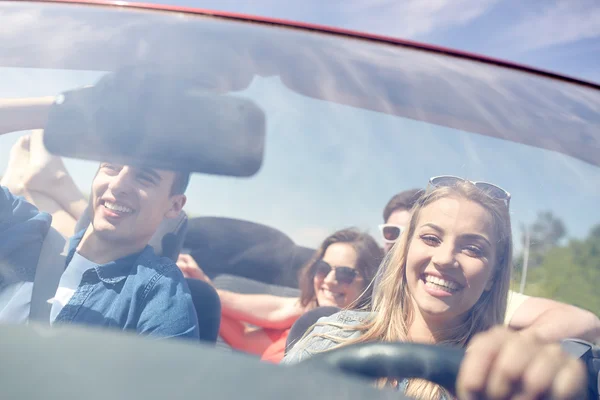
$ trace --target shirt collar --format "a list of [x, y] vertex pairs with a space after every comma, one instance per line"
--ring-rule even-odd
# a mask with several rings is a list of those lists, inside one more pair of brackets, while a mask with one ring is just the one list
[[[138, 264], [137, 260], [149, 252], [154, 252], [151, 246], [147, 245], [143, 250], [104, 264], [97, 264], [94, 268], [100, 280], [105, 283], [110, 284], [116, 284], [127, 277], [134, 266]], [[85, 233], [85, 229], [75, 234], [70, 240], [69, 245], [69, 250], [66, 261], [66, 266], [70, 263], [77, 248]]]

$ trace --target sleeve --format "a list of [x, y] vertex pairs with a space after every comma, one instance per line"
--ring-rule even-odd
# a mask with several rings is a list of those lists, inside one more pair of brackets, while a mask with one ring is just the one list
[[2, 221], [14, 222], [25, 221], [34, 218], [40, 214], [40, 211], [32, 204], [28, 202], [22, 197], [13, 195], [8, 188], [0, 186], [0, 212], [3, 216]]
[[40, 211], [34, 206], [21, 197], [15, 196], [6, 188], [2, 186], [0, 190], [0, 266], [0, 285], [5, 285], [22, 281], [33, 281], [40, 253], [44, 239], [47, 234], [53, 218], [48, 214]]
[[189, 289], [182, 275], [178, 275], [176, 270], [164, 275], [158, 275], [157, 279], [147, 287], [145, 297], [144, 306], [139, 319], [137, 330], [138, 334], [143, 334], [158, 338], [183, 338], [199, 340], [199, 325], [196, 312]]
[[504, 324], [506, 326], [508, 326], [518, 308], [530, 297], [521, 293], [516, 292], [512, 291], [509, 291], [508, 298], [507, 306], [505, 315]]
[[340, 326], [349, 324], [343, 322], [343, 311], [330, 316], [320, 318], [310, 332], [301, 340], [296, 343], [286, 354], [280, 364], [296, 364], [308, 358], [317, 353], [329, 350], [338, 345], [337, 341], [322, 337], [322, 335], [328, 335], [339, 338], [341, 340], [347, 339], [356, 334], [357, 331], [349, 329], [342, 329]]

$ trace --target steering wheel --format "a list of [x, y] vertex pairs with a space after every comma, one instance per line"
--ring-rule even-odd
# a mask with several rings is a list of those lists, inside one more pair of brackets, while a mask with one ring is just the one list
[[567, 339], [562, 341], [563, 350], [575, 357], [581, 359], [586, 365], [588, 372], [588, 399], [600, 399], [600, 346], [594, 345], [592, 343], [576, 339]]
[[[464, 356], [464, 350], [445, 346], [437, 346], [412, 343], [368, 343], [348, 346], [317, 354], [301, 363], [303, 365], [310, 365], [316, 368], [325, 366], [348, 373], [371, 379], [384, 378], [398, 379], [411, 378], [421, 378], [440, 385], [455, 395], [456, 391], [456, 381], [460, 365]], [[580, 358], [585, 362], [588, 370], [588, 399], [600, 399], [600, 348], [582, 340], [564, 340], [562, 344], [563, 350], [575, 357]]]
[[464, 350], [446, 346], [437, 346], [414, 343], [400, 342], [389, 342], [385, 343], [367, 343], [348, 346], [317, 354], [301, 363], [303, 365], [310, 365], [317, 368], [325, 366], [348, 373], [371, 379], [384, 378], [398, 379], [411, 378], [421, 378], [442, 386], [452, 393], [456, 395], [456, 381], [460, 365], [464, 356]]

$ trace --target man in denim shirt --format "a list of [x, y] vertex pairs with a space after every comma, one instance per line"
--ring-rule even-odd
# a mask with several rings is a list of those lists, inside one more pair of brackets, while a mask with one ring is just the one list
[[198, 321], [190, 293], [182, 273], [170, 259], [158, 257], [148, 243], [163, 219], [176, 217], [186, 202], [184, 192], [190, 177], [186, 174], [131, 166], [102, 163], [93, 181], [90, 205], [91, 222], [87, 229], [76, 234], [71, 238], [65, 271], [62, 276], [55, 297], [49, 301], [52, 305], [50, 319], [52, 323], [75, 323], [116, 328], [159, 337], [176, 337], [198, 339], [199, 335]]

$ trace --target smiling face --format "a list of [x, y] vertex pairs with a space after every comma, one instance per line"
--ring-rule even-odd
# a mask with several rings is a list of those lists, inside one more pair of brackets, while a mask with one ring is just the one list
[[484, 291], [491, 288], [496, 251], [493, 222], [493, 218], [486, 209], [477, 203], [463, 198], [446, 197], [429, 204], [421, 210], [409, 247], [406, 260], [406, 278], [415, 309], [425, 321], [433, 321], [449, 323], [460, 321], [467, 312], [473, 307]]
[[171, 190], [175, 176], [174, 172], [103, 163], [100, 167], [92, 185], [92, 225], [94, 235], [103, 241], [112, 243], [116, 246], [138, 248], [144, 247], [149, 241], [164, 218], [173, 218], [177, 216], [185, 203], [185, 195], [171, 195]]
[[343, 308], [349, 305], [359, 298], [364, 289], [365, 284], [364, 279], [360, 274], [357, 274], [352, 283], [341, 283], [336, 279], [335, 272], [335, 267], [349, 267], [356, 270], [357, 254], [351, 245], [347, 243], [333, 243], [328, 247], [323, 256], [322, 260], [331, 266], [331, 270], [326, 276], [316, 273], [313, 279], [314, 288], [319, 306], [333, 306]]

